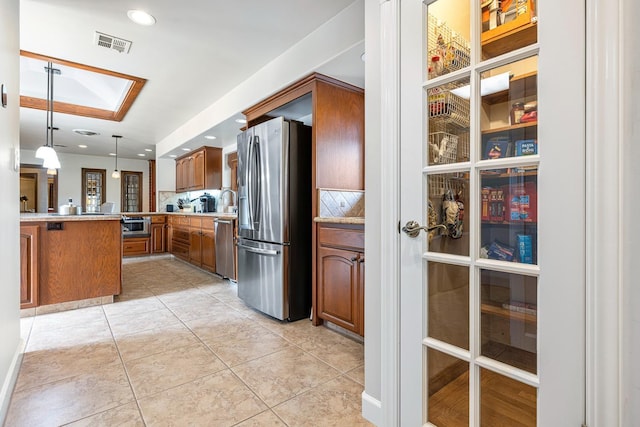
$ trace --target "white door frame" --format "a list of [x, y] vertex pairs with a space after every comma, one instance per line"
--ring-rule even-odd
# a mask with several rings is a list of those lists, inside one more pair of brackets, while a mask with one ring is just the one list
[[[627, 276], [622, 277], [621, 250], [630, 247], [631, 235], [623, 235], [622, 225], [630, 225], [622, 217], [624, 194], [620, 197], [622, 190], [629, 196], [630, 173], [622, 167], [630, 163], [625, 161], [620, 138], [632, 135], [627, 123], [621, 123], [621, 104], [625, 90], [620, 83], [624, 72], [620, 50], [616, 49], [630, 32], [632, 19], [619, 11], [633, 10], [632, 0], [595, 0], [587, 2], [587, 105], [586, 160], [587, 174], [586, 229], [588, 270], [586, 274], [587, 298], [587, 343], [586, 420], [589, 427], [618, 425], [627, 418], [620, 393], [624, 376], [621, 365], [622, 360], [621, 325], [629, 327], [628, 317], [621, 311], [627, 306], [622, 299], [633, 279]], [[398, 361], [400, 332], [397, 307], [389, 307], [394, 302], [399, 304], [397, 268], [388, 268], [392, 262], [383, 265], [380, 285], [382, 306], [373, 308], [372, 312], [379, 312], [382, 330], [380, 350], [382, 360]], [[383, 426], [398, 425], [399, 390], [398, 363], [381, 364], [381, 405]], [[398, 15], [399, 0], [379, 0], [381, 4], [381, 41], [388, 34], [400, 34], [397, 20], [388, 18], [390, 14]], [[384, 230], [395, 230], [398, 223], [397, 207], [392, 203], [380, 203], [381, 229], [388, 242], [393, 242], [392, 235]], [[384, 202], [390, 194], [397, 194], [400, 180], [388, 173], [377, 194], [378, 201]], [[400, 147], [396, 135], [392, 131], [380, 146], [383, 156], [390, 153], [397, 159]], [[381, 247], [381, 259], [399, 260], [399, 244]], [[397, 80], [382, 74], [382, 90], [397, 90]], [[385, 122], [398, 121], [397, 110], [383, 106]], [[610, 195], [617, 196], [612, 204], [601, 203]], [[393, 57], [383, 57], [388, 67]], [[607, 336], [613, 345], [603, 345]], [[599, 221], [606, 221], [607, 227], [601, 227]], [[393, 49], [393, 43], [386, 42], [387, 48]], [[637, 206], [638, 200], [626, 203]], [[607, 141], [606, 147], [602, 142], [598, 148], [598, 141]], [[367, 64], [376, 67], [382, 64]]]

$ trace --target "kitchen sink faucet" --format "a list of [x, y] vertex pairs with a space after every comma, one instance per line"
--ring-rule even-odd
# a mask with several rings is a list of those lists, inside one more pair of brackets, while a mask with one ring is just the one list
[[225, 193], [231, 193], [233, 196], [233, 200], [232, 198], [233, 204], [227, 205], [229, 206], [234, 206], [236, 205], [237, 197], [237, 192], [231, 189], [224, 189], [220, 194], [220, 200], [223, 205]]

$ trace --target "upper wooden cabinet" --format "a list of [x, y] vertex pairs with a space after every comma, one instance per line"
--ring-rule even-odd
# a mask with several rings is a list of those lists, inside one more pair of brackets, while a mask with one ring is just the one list
[[203, 147], [176, 159], [176, 192], [196, 190], [213, 189], [220, 189], [222, 185], [222, 149], [214, 147]]
[[[364, 90], [318, 73], [313, 73], [243, 112], [247, 119], [247, 126], [250, 127], [274, 117], [282, 116], [289, 119], [302, 121], [312, 126], [312, 151], [313, 155], [312, 174], [312, 191], [318, 188], [334, 188], [358, 190], [364, 189]], [[313, 213], [317, 214], [316, 202], [314, 197]]]

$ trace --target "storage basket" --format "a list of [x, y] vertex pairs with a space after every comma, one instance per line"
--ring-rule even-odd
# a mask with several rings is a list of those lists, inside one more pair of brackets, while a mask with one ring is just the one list
[[[470, 108], [469, 101], [439, 87], [428, 90], [428, 109], [430, 121], [435, 120], [441, 121], [447, 124], [455, 125], [461, 128], [469, 128]], [[430, 127], [436, 126], [436, 123], [430, 123]]]
[[444, 22], [440, 22], [432, 15], [428, 14], [427, 49], [429, 61], [435, 56], [440, 58], [440, 66], [436, 69], [431, 69], [430, 77], [435, 77], [470, 66], [470, 47], [468, 42], [458, 34], [450, 29]]
[[456, 194], [463, 194], [463, 200], [468, 200], [468, 192], [465, 183], [468, 182], [468, 177], [465, 177], [463, 173], [449, 173], [447, 174], [432, 174], [427, 177], [428, 189], [428, 197], [432, 199], [438, 199], [442, 197], [447, 190], [452, 190]]
[[457, 160], [458, 136], [444, 132], [435, 132], [429, 134], [429, 164], [436, 164], [455, 163]]

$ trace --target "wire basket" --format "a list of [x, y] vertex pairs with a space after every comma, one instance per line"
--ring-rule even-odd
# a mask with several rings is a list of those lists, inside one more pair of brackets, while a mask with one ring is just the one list
[[444, 132], [435, 132], [429, 134], [429, 164], [436, 164], [455, 163], [457, 160], [457, 153], [459, 137], [458, 136]]
[[437, 199], [442, 197], [447, 190], [452, 190], [454, 194], [461, 194], [464, 200], [468, 200], [468, 195], [466, 183], [468, 182], [468, 178], [466, 178], [459, 173], [451, 173], [449, 174], [437, 174], [429, 175], [427, 179], [428, 187], [428, 197], [432, 199]]
[[[446, 23], [440, 21], [434, 16], [429, 13], [427, 27], [427, 51], [429, 55], [430, 78], [436, 77], [447, 73], [470, 66], [470, 47], [468, 42], [458, 34], [450, 29]], [[440, 58], [435, 62], [430, 62], [433, 57]]]
[[437, 124], [431, 122], [436, 120], [465, 129], [469, 127], [470, 117], [470, 106], [469, 101], [439, 87], [429, 89], [428, 94], [428, 110], [430, 121], [430, 127], [437, 126]]

